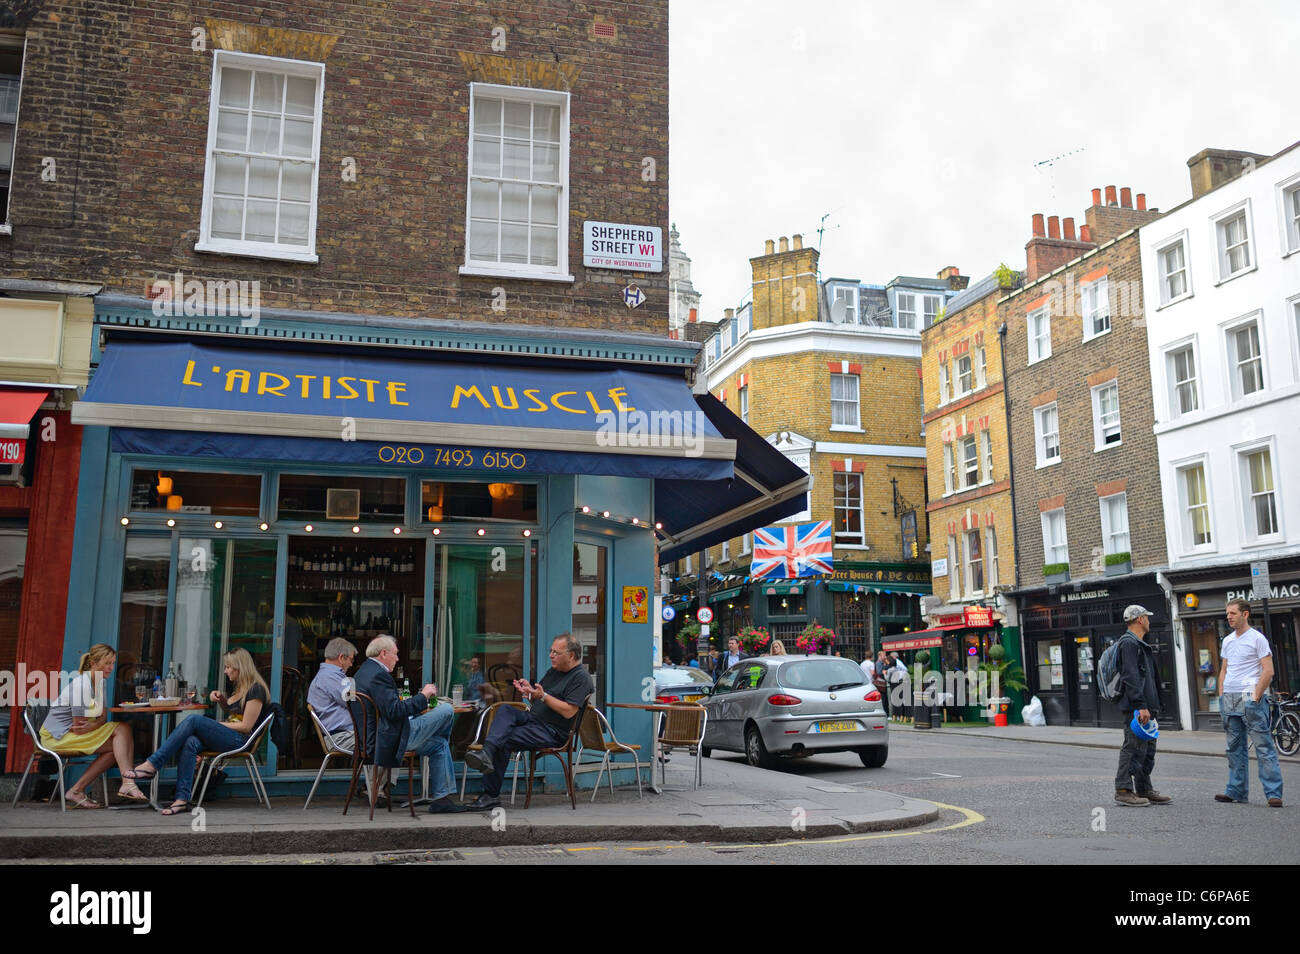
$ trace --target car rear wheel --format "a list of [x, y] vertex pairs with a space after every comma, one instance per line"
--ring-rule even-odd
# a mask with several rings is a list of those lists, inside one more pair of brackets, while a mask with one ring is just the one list
[[883, 767], [887, 761], [888, 753], [888, 746], [880, 746], [869, 749], [859, 750], [858, 753], [859, 757], [864, 766], [870, 768], [876, 768]]
[[751, 725], [746, 729], [745, 740], [745, 752], [746, 760], [751, 766], [763, 768], [773, 768], [774, 760], [767, 751], [762, 739], [761, 735], [755, 726]]

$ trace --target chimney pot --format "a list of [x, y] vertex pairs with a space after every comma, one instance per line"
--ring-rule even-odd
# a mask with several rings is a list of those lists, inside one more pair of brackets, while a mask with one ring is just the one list
[[1092, 205], [1097, 206], [1101, 205], [1102, 197], [1102, 190], [1099, 188], [1095, 188], [1091, 190], [1092, 192]]
[[803, 247], [802, 234], [795, 234], [792, 236], [793, 246], [794, 250], [801, 250]]
[[1107, 206], [1117, 206], [1116, 186], [1112, 185], [1105, 186], [1105, 197]]
[[1054, 239], [1061, 239], [1059, 216], [1052, 216], [1047, 219], [1048, 237]]
[[1123, 187], [1120, 192], [1120, 203], [1122, 208], [1131, 209], [1133, 208], [1132, 201], [1132, 190], [1128, 187]]
[[693, 323], [697, 322], [698, 318], [698, 313], [696, 308], [690, 308], [688, 315], [688, 322]]
[[1080, 241], [1087, 243], [1091, 243], [1090, 227], [1086, 224], [1080, 225]]
[[1146, 202], [1146, 197], [1144, 193], [1138, 193], [1136, 197], [1136, 205], [1138, 211], [1147, 211]]
[[774, 240], [769, 239], [765, 241], [765, 255], [770, 255], [774, 254], [775, 246]]
[[1035, 213], [1032, 218], [1032, 235], [1035, 237], [1045, 237], [1044, 215], [1041, 213]]
[[1068, 217], [1063, 220], [1063, 230], [1065, 239], [1071, 241], [1076, 241], [1075, 221], [1072, 217]]
[[783, 253], [789, 251], [789, 241], [787, 237], [781, 236], [779, 239], [779, 251]]

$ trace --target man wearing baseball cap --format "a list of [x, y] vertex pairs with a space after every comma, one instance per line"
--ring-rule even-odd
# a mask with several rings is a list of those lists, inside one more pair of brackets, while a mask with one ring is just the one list
[[1140, 724], [1145, 725], [1157, 717], [1159, 700], [1156, 682], [1156, 667], [1153, 652], [1144, 640], [1150, 629], [1150, 611], [1138, 604], [1131, 604], [1124, 610], [1123, 618], [1129, 629], [1120, 637], [1117, 649], [1117, 669], [1121, 676], [1120, 692], [1117, 702], [1124, 717], [1124, 737], [1115, 784], [1115, 801], [1121, 805], [1136, 807], [1172, 802], [1171, 798], [1156, 791], [1152, 786], [1151, 777], [1155, 757], [1156, 741], [1135, 732], [1131, 726], [1134, 715]]

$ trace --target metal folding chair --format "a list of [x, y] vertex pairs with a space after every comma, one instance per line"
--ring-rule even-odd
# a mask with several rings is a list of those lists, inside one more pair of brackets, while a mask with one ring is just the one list
[[[659, 740], [661, 747], [670, 748], [676, 746], [686, 747], [696, 755], [696, 768], [693, 789], [697, 789], [702, 781], [702, 762], [701, 758], [702, 742], [707, 724], [707, 709], [697, 704], [672, 704], [665, 716], [665, 723]], [[664, 772], [664, 781], [666, 786], [666, 766]]]
[[[490, 705], [481, 715], [472, 741], [466, 751], [481, 751], [499, 706], [507, 706], [522, 710], [528, 708], [521, 702], [500, 702]], [[518, 778], [524, 752], [518, 750], [511, 758], [514, 768], [512, 779], [511, 804], [515, 803]], [[462, 781], [460, 793], [462, 801], [465, 798], [469, 766], [462, 762]]]
[[574, 776], [574, 757], [578, 752], [581, 742], [578, 732], [581, 725], [590, 696], [584, 699], [575, 716], [565, 742], [559, 746], [542, 748], [530, 751], [528, 783], [524, 809], [530, 806], [533, 783], [537, 763], [542, 757], [553, 756], [560, 760], [566, 783], [566, 789], [571, 801], [572, 807], [576, 812], [576, 792]]
[[268, 710], [242, 745], [226, 752], [206, 751], [199, 753], [203, 761], [200, 770], [203, 780], [198, 799], [194, 804], [195, 808], [201, 807], [209, 783], [221, 764], [227, 761], [244, 760], [248, 763], [250, 777], [260, 802], [264, 803], [269, 811], [271, 807], [269, 798], [257, 767], [255, 755], [256, 749], [262, 738], [266, 734], [276, 714]]
[[316, 790], [332, 758], [337, 756], [351, 759], [353, 755], [353, 749], [346, 749], [336, 744], [321, 722], [312, 705], [308, 703], [307, 710], [320, 743], [325, 754], [315, 780], [304, 805], [304, 811], [308, 808]]
[[[82, 762], [93, 762], [97, 755], [78, 755], [74, 756], [62, 755], [44, 746], [40, 738], [40, 730], [49, 714], [51, 707], [47, 702], [29, 701], [22, 711], [22, 719], [25, 730], [33, 740], [34, 749], [18, 786], [11, 807], [16, 807], [23, 791], [27, 778], [38, 759], [43, 755], [53, 758], [56, 763], [57, 787], [62, 811], [66, 811], [66, 792], [65, 773], [68, 766]], [[109, 803], [107, 771], [100, 778], [103, 790], [105, 808]]]
[[638, 792], [638, 797], [642, 797], [639, 756], [640, 745], [619, 742], [616, 737], [607, 719], [602, 711], [593, 706], [588, 708], [580, 730], [582, 749], [579, 755], [580, 765], [582, 756], [589, 752], [602, 754], [603, 758], [593, 791], [592, 799], [594, 803], [604, 773], [608, 770], [610, 793], [614, 794], [613, 774], [614, 766], [611, 758], [618, 753], [632, 754], [635, 763]]

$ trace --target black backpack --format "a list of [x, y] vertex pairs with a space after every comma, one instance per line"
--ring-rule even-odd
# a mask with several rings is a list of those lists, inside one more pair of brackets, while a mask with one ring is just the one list
[[288, 715], [278, 702], [272, 702], [268, 708], [274, 717], [269, 730], [271, 740], [282, 755], [291, 751], [292, 743]]
[[[1126, 632], [1107, 647], [1102, 654], [1098, 663], [1098, 690], [1102, 698], [1111, 701], [1117, 701], [1122, 693], [1122, 680], [1119, 668], [1119, 646], [1125, 639], [1133, 638], [1130, 633]], [[1138, 664], [1141, 671], [1141, 657]]]

